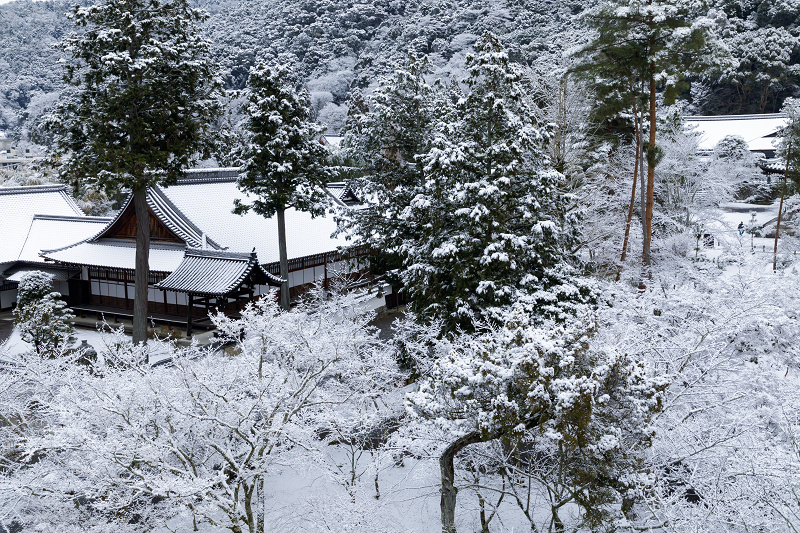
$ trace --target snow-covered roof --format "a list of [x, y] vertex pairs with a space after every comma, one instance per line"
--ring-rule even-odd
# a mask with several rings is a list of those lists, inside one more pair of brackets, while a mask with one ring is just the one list
[[774, 135], [786, 125], [787, 115], [779, 114], [742, 115], [704, 116], [683, 117], [686, 124], [700, 134], [699, 143], [699, 150], [712, 150], [725, 136], [734, 135], [742, 137], [748, 144], [750, 151], [757, 152], [770, 152], [776, 149], [776, 139]]
[[188, 293], [221, 296], [229, 294], [236, 290], [240, 285], [252, 275], [259, 282], [280, 285], [280, 279], [266, 272], [258, 263], [258, 259], [255, 253], [239, 253], [202, 250], [188, 250], [179, 266], [168, 277], [156, 284], [156, 288]]
[[23, 246], [17, 259], [21, 261], [36, 262], [44, 262], [43, 258], [39, 255], [42, 250], [48, 250], [61, 247], [67, 244], [94, 236], [107, 225], [111, 218], [105, 217], [75, 216], [43, 215], [36, 214], [33, 218]]
[[[277, 238], [277, 219], [273, 217], [268, 219], [251, 211], [243, 215], [237, 215], [232, 212], [235, 198], [248, 202], [252, 197], [237, 189], [235, 179], [219, 180], [210, 181], [198, 180], [181, 180], [178, 184], [161, 189], [162, 194], [214, 242], [230, 251], [248, 253], [255, 248], [261, 264], [279, 261]], [[344, 236], [330, 237], [338, 229], [332, 215], [314, 218], [307, 213], [288, 208], [286, 215], [287, 252], [289, 259], [333, 251], [346, 243]]]
[[[0, 187], [0, 227], [3, 233], [0, 249], [0, 263], [17, 261], [26, 245], [35, 215], [82, 217], [83, 213], [67, 193], [66, 185], [45, 185], [41, 186]], [[80, 226], [74, 225], [65, 231], [60, 230], [56, 235], [49, 236], [60, 245], [65, 245], [83, 238], [83, 233], [77, 234], [70, 233]], [[28, 246], [25, 255], [29, 255], [27, 250], [33, 250]]]
[[[135, 266], [135, 242], [110, 239], [103, 239], [99, 241], [87, 241], [55, 251], [44, 251], [43, 255], [60, 263], [126, 269], [134, 270]], [[185, 247], [178, 245], [166, 245], [151, 243], [149, 258], [150, 270], [169, 273], [175, 270], [184, 257]]]
[[8, 270], [3, 275], [7, 281], [14, 282], [19, 282], [25, 274], [34, 271], [40, 271], [50, 275], [54, 281], [68, 281], [71, 271], [64, 268], [57, 268], [42, 266], [38, 264], [30, 264], [22, 263], [16, 265]]
[[[167, 187], [155, 187], [148, 189], [147, 202], [154, 215], [176, 236], [185, 243], [163, 244], [159, 248], [156, 243], [151, 244], [150, 267], [153, 271], [171, 272], [180, 264], [186, 249], [205, 249], [250, 254], [254, 249], [261, 265], [279, 261], [276, 218], [265, 218], [253, 212], [240, 216], [232, 212], [235, 199], [243, 199], [246, 203], [250, 197], [237, 188], [238, 168], [190, 170], [177, 184]], [[134, 269], [134, 241], [114, 237], [116, 230], [132, 207], [130, 197], [116, 217], [101, 230], [88, 237], [75, 239], [66, 246], [49, 248], [44, 255], [49, 259], [64, 263]], [[332, 215], [313, 218], [307, 213], [288, 208], [286, 215], [287, 251], [290, 259], [330, 252], [347, 243], [344, 236], [331, 237], [337, 228]], [[329, 192], [337, 199], [348, 191], [343, 189]]]
[[341, 145], [342, 139], [343, 141], [343, 136], [331, 135], [325, 134], [322, 138], [326, 144], [333, 148], [338, 149]]

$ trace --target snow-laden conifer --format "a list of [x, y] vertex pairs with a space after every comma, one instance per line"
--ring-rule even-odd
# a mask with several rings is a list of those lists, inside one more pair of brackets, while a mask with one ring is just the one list
[[79, 30], [64, 38], [60, 46], [66, 54], [66, 80], [72, 86], [48, 120], [49, 131], [54, 135], [57, 151], [52, 158], [64, 178], [103, 186], [112, 196], [122, 191], [132, 191], [137, 223], [133, 338], [135, 342], [146, 342], [149, 257], [149, 218], [145, 191], [148, 186], [173, 183], [198, 155], [207, 150], [210, 124], [217, 111], [215, 95], [219, 85], [215, 64], [209, 59], [209, 42], [200, 35], [200, 26], [207, 18], [207, 12], [190, 7], [189, 0], [107, 0], [87, 7], [76, 6], [71, 16]]
[[36, 354], [42, 357], [55, 357], [63, 354], [73, 341], [72, 335], [74, 330], [71, 320], [74, 316], [72, 312], [61, 298], [61, 294], [53, 291], [53, 284], [51, 275], [41, 271], [33, 271], [23, 275], [18, 285], [18, 299], [17, 306], [14, 312], [15, 323], [20, 333], [21, 338], [32, 345]]
[[309, 212], [313, 217], [323, 214], [330, 199], [324, 189], [331, 175], [327, 165], [327, 152], [319, 141], [323, 129], [311, 120], [309, 99], [306, 90], [295, 90], [291, 69], [285, 64], [271, 64], [262, 62], [251, 69], [248, 85], [249, 93], [246, 109], [248, 117], [246, 124], [250, 137], [243, 156], [245, 162], [238, 183], [239, 189], [254, 196], [236, 203], [235, 212], [243, 213], [251, 209], [265, 217], [277, 216], [281, 277], [285, 280], [281, 289], [281, 305], [283, 309], [289, 309], [288, 262], [286, 247], [285, 212], [289, 208]]
[[414, 308], [422, 316], [442, 318], [449, 329], [470, 328], [476, 319], [501, 322], [505, 306], [518, 303], [535, 315], [563, 318], [568, 307], [591, 300], [591, 287], [577, 280], [569, 249], [575, 244], [579, 221], [567, 211], [567, 200], [561, 189], [564, 177], [551, 167], [545, 148], [548, 135], [545, 126], [534, 121], [521, 68], [510, 61], [498, 38], [487, 31], [475, 45], [476, 53], [466, 58], [468, 76], [462, 83], [463, 91], [456, 91], [452, 112], [438, 116], [431, 149], [419, 157], [425, 177], [399, 218], [416, 230], [398, 249], [406, 266], [404, 276]]

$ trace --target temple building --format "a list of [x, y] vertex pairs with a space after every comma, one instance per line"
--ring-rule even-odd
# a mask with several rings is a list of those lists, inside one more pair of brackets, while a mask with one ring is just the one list
[[[153, 320], [172, 322], [194, 321], [199, 326], [207, 325], [207, 314], [215, 309], [234, 314], [253, 298], [280, 286], [276, 219], [263, 217], [252, 212], [241, 215], [233, 214], [234, 198], [248, 199], [237, 187], [238, 168], [192, 170], [176, 184], [168, 187], [151, 187], [147, 191], [151, 237], [148, 313]], [[4, 308], [9, 307], [12, 287], [24, 271], [49, 269], [69, 305], [78, 313], [99, 313], [116, 316], [131, 316], [133, 307], [136, 218], [131, 195], [112, 219], [83, 216], [62, 187], [51, 188], [60, 194], [60, 201], [36, 210], [36, 202], [27, 202], [28, 232], [36, 235], [30, 243], [17, 244], [5, 262], [0, 257], [0, 271], [7, 295]], [[353, 275], [365, 269], [364, 250], [356, 249], [346, 258], [337, 250], [347, 244], [343, 236], [335, 236], [336, 224], [331, 215], [313, 218], [305, 212], [287, 209], [286, 224], [290, 297], [295, 297], [314, 283], [326, 283], [337, 275]], [[346, 186], [333, 183], [328, 190], [333, 204], [344, 208], [358, 202]], [[55, 225], [48, 231], [45, 225], [63, 220], [64, 226]], [[24, 220], [14, 238], [19, 241]]]

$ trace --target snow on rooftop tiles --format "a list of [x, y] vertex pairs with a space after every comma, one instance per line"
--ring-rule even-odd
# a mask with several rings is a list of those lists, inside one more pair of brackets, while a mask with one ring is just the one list
[[[194, 183], [187, 180], [161, 190], [166, 197], [199, 228], [218, 244], [233, 252], [249, 252], [255, 247], [260, 263], [271, 263], [279, 260], [277, 240], [277, 221], [275, 217], [268, 219], [253, 212], [241, 216], [232, 213], [235, 198], [240, 198], [246, 201], [249, 197], [239, 190], [234, 180]], [[348, 244], [344, 236], [332, 237], [337, 225], [330, 214], [312, 219], [309, 214], [289, 208], [286, 212], [287, 249], [289, 258], [294, 258], [332, 251], [339, 246]]]
[[97, 234], [111, 219], [103, 217], [72, 216], [34, 215], [23, 246], [17, 259], [21, 261], [36, 262], [44, 262], [43, 258], [39, 255], [41, 251], [59, 248], [91, 237]]
[[200, 250], [191, 250], [186, 252], [184, 259], [174, 272], [155, 286], [158, 288], [196, 294], [216, 295], [220, 296], [229, 294], [238, 288], [252, 273], [259, 281], [276, 285], [280, 285], [280, 278], [272, 275], [262, 269], [255, 254], [240, 253]]
[[[98, 266], [133, 270], [135, 266], [135, 244], [131, 242], [124, 242], [109, 239], [97, 242], [85, 242], [56, 251], [46, 251], [42, 254], [48, 258], [63, 263], [81, 265]], [[185, 248], [181, 246], [171, 246], [151, 244], [149, 258], [150, 271], [172, 272], [180, 263], [184, 256]]]
[[[79, 217], [84, 215], [75, 203], [66, 192], [66, 187], [62, 185], [47, 185], [45, 186], [0, 187], [0, 229], [2, 233], [0, 240], [0, 263], [15, 261], [19, 258], [25, 244], [35, 215], [47, 215]], [[63, 244], [80, 240], [68, 234], [63, 234]]]
[[729, 135], [736, 135], [742, 137], [748, 144], [751, 151], [758, 152], [772, 151], [776, 149], [776, 138], [771, 136], [783, 128], [786, 123], [787, 117], [782, 114], [762, 114], [760, 115], [735, 115], [684, 117], [687, 127], [693, 127], [696, 132], [700, 134], [699, 145], [699, 150], [713, 150], [720, 140]]

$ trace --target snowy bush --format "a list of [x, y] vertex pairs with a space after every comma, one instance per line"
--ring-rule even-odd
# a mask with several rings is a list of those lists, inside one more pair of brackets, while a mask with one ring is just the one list
[[71, 321], [74, 316], [61, 298], [61, 294], [52, 291], [52, 275], [39, 271], [34, 271], [25, 274], [19, 282], [17, 307], [14, 311], [15, 322], [23, 340], [33, 345], [35, 352], [42, 357], [55, 357], [63, 354], [73, 341], [72, 335], [74, 331]]

